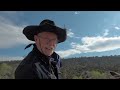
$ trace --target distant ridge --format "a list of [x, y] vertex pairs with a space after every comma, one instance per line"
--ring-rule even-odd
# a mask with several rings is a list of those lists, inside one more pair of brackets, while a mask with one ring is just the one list
[[7, 61], [18, 60], [22, 60], [24, 58], [22, 57], [0, 57], [0, 61]]

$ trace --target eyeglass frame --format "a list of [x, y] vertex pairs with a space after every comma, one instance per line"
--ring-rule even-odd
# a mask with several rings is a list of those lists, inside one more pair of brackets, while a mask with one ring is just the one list
[[[49, 38], [37, 35], [39, 37], [46, 40], [47, 42], [51, 42], [52, 41], [56, 44], [58, 43], [58, 39], [49, 39]], [[53, 41], [53, 40], [54, 40], [55, 41]]]

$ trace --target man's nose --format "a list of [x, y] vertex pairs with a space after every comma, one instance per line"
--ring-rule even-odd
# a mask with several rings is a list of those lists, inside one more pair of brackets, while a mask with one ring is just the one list
[[53, 40], [49, 40], [48, 43], [50, 46], [55, 46], [56, 44]]

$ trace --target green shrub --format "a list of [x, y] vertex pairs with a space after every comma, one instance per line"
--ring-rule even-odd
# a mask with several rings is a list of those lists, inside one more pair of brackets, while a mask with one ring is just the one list
[[107, 74], [99, 71], [93, 70], [94, 71], [90, 71], [90, 72], [92, 79], [106, 79], [107, 78]]
[[13, 74], [12, 76], [13, 72], [12, 69], [13, 71], [12, 67], [5, 63], [1, 63], [3, 64], [0, 64], [0, 79], [12, 79], [13, 78]]

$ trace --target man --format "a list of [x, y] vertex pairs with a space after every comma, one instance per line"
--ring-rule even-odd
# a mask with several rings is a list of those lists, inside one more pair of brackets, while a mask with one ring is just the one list
[[[33, 50], [27, 55], [19, 65], [16, 70], [15, 73], [15, 79], [59, 79], [59, 75], [60, 71], [59, 69], [61, 66], [60, 56], [55, 52], [54, 51], [58, 43], [64, 42], [65, 41], [67, 36], [66, 33], [66, 29], [63, 29], [59, 27], [55, 26], [55, 25], [54, 21], [48, 19], [44, 19], [40, 24], [41, 25], [36, 26], [34, 25], [28, 26], [23, 29], [23, 33], [27, 38], [28, 39], [32, 41], [35, 41], [35, 44], [33, 44]], [[30, 47], [32, 44], [31, 44], [26, 47], [26, 48]]]

